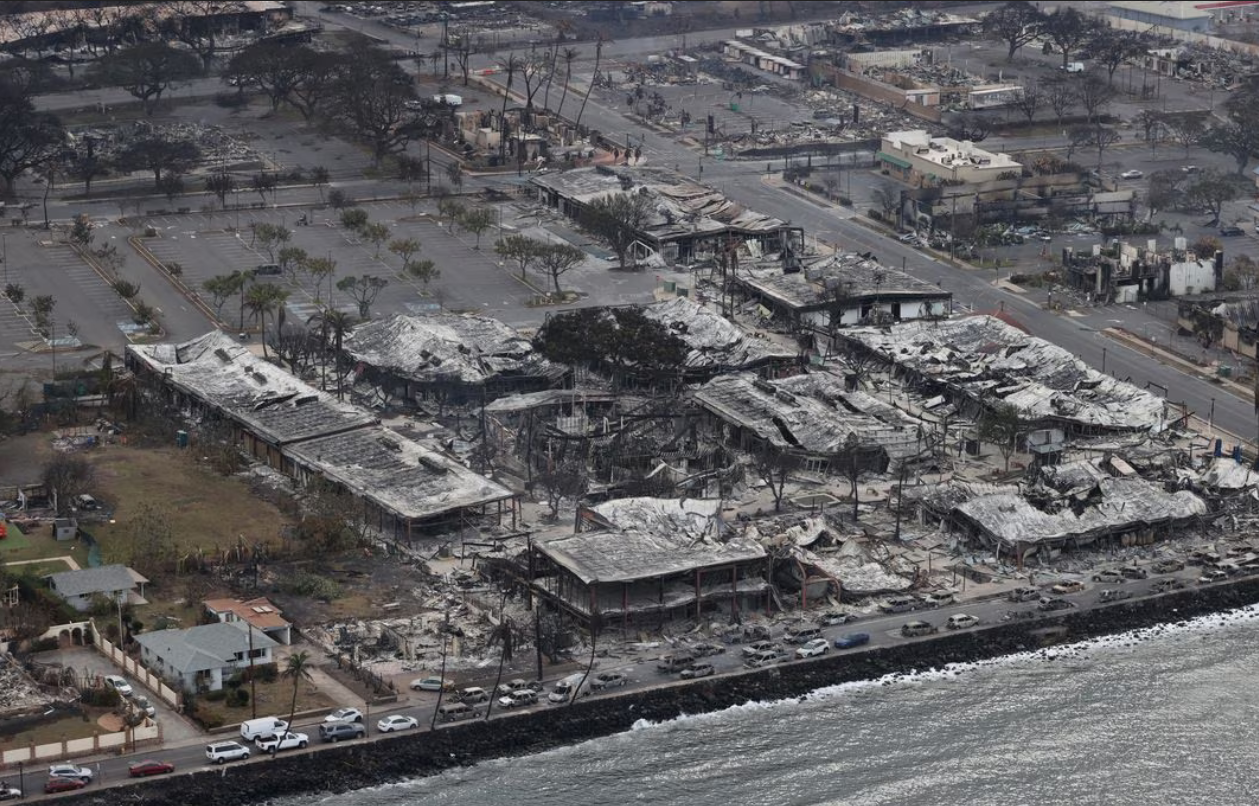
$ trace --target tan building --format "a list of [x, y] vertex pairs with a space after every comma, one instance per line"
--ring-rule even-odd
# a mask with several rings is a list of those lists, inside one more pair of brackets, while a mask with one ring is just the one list
[[973, 184], [994, 180], [1010, 172], [1021, 173], [1023, 166], [1005, 154], [986, 151], [977, 147], [971, 141], [960, 141], [946, 137], [931, 137], [924, 129], [889, 133], [884, 136], [877, 157], [880, 165], [899, 178], [914, 185], [932, 185], [944, 182]]

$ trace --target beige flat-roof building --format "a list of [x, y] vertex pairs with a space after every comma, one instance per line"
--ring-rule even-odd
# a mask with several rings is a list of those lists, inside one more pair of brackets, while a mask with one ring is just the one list
[[1009, 172], [1022, 172], [1022, 165], [1004, 153], [992, 152], [979, 148], [972, 141], [960, 141], [946, 137], [931, 137], [924, 129], [889, 133], [883, 137], [877, 158], [881, 165], [903, 180], [916, 185], [931, 185], [946, 181], [972, 184], [996, 179]]

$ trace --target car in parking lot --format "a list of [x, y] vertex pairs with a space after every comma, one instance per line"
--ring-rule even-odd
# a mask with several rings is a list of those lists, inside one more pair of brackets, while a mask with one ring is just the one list
[[244, 760], [250, 758], [250, 752], [247, 747], [235, 741], [223, 741], [207, 745], [206, 754], [208, 760], [221, 765], [230, 760]]
[[1133, 594], [1129, 591], [1116, 589], [1106, 589], [1101, 592], [1098, 599], [1098, 603], [1107, 603], [1125, 600], [1131, 598]]
[[1120, 569], [1120, 573], [1126, 578], [1139, 580], [1148, 578], [1149, 573], [1147, 569], [1140, 566], [1133, 565], [1131, 566], [1126, 566]]
[[1043, 598], [1038, 604], [1038, 610], [1049, 612], [1071, 609], [1076, 607], [1075, 603], [1059, 597]]
[[937, 632], [938, 628], [928, 622], [918, 620], [903, 623], [900, 632], [903, 637], [918, 637], [933, 634]]
[[69, 778], [80, 779], [86, 782], [90, 782], [94, 775], [92, 770], [88, 767], [69, 763], [53, 765], [49, 767], [49, 778]]
[[285, 732], [284, 734], [272, 734], [258, 737], [255, 741], [256, 748], [263, 752], [274, 754], [282, 750], [305, 748], [309, 742], [309, 736], [304, 733]]
[[834, 641], [834, 646], [838, 649], [849, 649], [868, 644], [871, 636], [867, 633], [849, 633], [837, 637]]
[[1134, 169], [1130, 169], [1119, 174], [1120, 178], [1125, 179], [1136, 179], [1141, 178], [1145, 175], [1142, 171]]
[[979, 625], [979, 619], [973, 615], [965, 614], [957, 614], [949, 617], [945, 627], [951, 630], [965, 629]]
[[809, 641], [802, 646], [796, 649], [795, 654], [797, 658], [805, 658], [818, 656], [826, 654], [829, 650], [830, 646], [826, 638], [818, 638]]
[[598, 690], [625, 686], [628, 681], [627, 677], [623, 673], [615, 672], [602, 672], [593, 676], [590, 681], [590, 688]]
[[319, 725], [319, 733], [321, 741], [336, 743], [343, 739], [352, 739], [364, 737], [367, 730], [361, 722], [345, 721], [338, 722], [325, 722]]
[[49, 778], [44, 787], [44, 792], [48, 794], [72, 791], [86, 787], [87, 782], [82, 779], [76, 778], [63, 778], [56, 777]]
[[681, 671], [680, 676], [683, 679], [694, 679], [707, 676], [711, 676], [715, 673], [715, 669], [713, 665], [709, 663], [697, 663]]
[[377, 724], [378, 732], [383, 733], [387, 733], [410, 729], [418, 727], [418, 721], [415, 717], [399, 715], [390, 715], [379, 720]]
[[116, 675], [106, 675], [104, 678], [105, 685], [115, 690], [123, 697], [130, 697], [133, 693], [133, 688], [123, 677]]
[[1224, 237], [1234, 237], [1241, 236], [1245, 234], [1244, 230], [1240, 226], [1232, 225], [1220, 227], [1219, 234]]
[[1018, 587], [1008, 592], [1007, 599], [1013, 602], [1020, 602], [1033, 601], [1039, 599], [1041, 595], [1040, 589], [1033, 587]]
[[159, 761], [150, 759], [130, 764], [128, 768], [129, 777], [145, 777], [155, 775], [168, 774], [173, 772], [175, 767], [172, 763]]
[[131, 698], [131, 705], [138, 711], [149, 717], [154, 717], [156, 714], [156, 709], [146, 695], [136, 695]]
[[522, 689], [499, 698], [498, 705], [502, 708], [513, 708], [524, 707], [537, 704], [538, 700], [538, 693], [530, 689]]
[[411, 681], [410, 686], [411, 690], [432, 691], [453, 691], [455, 687], [454, 681], [449, 679], [445, 679], [438, 677], [427, 677]]
[[1158, 561], [1152, 567], [1154, 572], [1159, 574], [1172, 573], [1182, 570], [1185, 566], [1184, 562], [1178, 559], [1171, 558]]
[[23, 797], [23, 793], [21, 789], [0, 783], [0, 801], [5, 801], [19, 799]]
[[1067, 594], [1080, 592], [1086, 589], [1085, 584], [1079, 581], [1063, 581], [1053, 586], [1051, 590], [1056, 594]]
[[1190, 164], [1181, 167], [1181, 171], [1184, 173], [1196, 173], [1200, 170], [1198, 166]]
[[344, 707], [336, 710], [325, 716], [324, 722], [362, 722], [364, 718], [363, 714], [359, 709], [350, 707]]

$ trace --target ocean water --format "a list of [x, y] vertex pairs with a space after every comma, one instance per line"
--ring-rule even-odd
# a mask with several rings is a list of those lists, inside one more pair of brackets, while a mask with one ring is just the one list
[[620, 804], [680, 804], [702, 806], [841, 804], [845, 806], [1075, 804], [1135, 805], [1259, 804], [1259, 606], [1193, 621], [983, 663], [819, 690], [800, 700], [758, 703], [657, 724], [639, 724], [626, 733], [527, 757], [489, 762], [437, 776], [338, 795], [316, 795], [281, 802], [282, 806], [400, 806], [420, 803], [452, 806], [596, 806]]

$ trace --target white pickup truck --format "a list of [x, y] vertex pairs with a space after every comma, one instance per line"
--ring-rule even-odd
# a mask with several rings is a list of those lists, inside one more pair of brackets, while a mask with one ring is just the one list
[[257, 737], [255, 744], [260, 751], [273, 754], [279, 751], [294, 748], [305, 748], [309, 742], [308, 734], [287, 732], [282, 735], [275, 734]]

